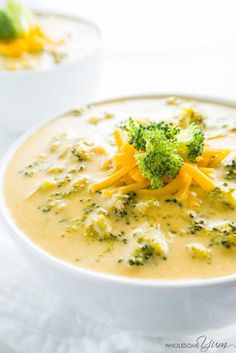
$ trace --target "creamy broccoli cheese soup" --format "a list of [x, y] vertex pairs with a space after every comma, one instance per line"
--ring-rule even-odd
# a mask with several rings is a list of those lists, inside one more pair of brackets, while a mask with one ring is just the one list
[[97, 46], [99, 39], [99, 35], [95, 27], [85, 21], [60, 15], [40, 14], [39, 13], [34, 15], [37, 25], [37, 29], [21, 38], [17, 39], [0, 41], [0, 70], [18, 70], [41, 69], [50, 68], [61, 63], [86, 55], [94, 50]]
[[36, 244], [47, 252], [73, 265], [97, 271], [136, 278], [151, 279], [187, 279], [217, 277], [236, 273], [236, 205], [235, 194], [236, 172], [236, 107], [181, 98], [152, 97], [147, 98], [117, 100], [82, 108], [50, 122], [27, 138], [17, 149], [10, 161], [5, 174], [5, 198], [12, 217], [19, 228]]

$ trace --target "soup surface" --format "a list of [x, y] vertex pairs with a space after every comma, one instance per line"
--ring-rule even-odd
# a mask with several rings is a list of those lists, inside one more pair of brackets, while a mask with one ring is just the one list
[[78, 19], [78, 20], [66, 16], [43, 14], [36, 14], [35, 17], [38, 24], [43, 32], [50, 40], [47, 46], [42, 51], [36, 52], [26, 52], [22, 55], [18, 57], [5, 56], [0, 54], [0, 70], [17, 70], [40, 69], [48, 68], [61, 63], [75, 58], [79, 56], [83, 56], [94, 50], [96, 48], [98, 41], [98, 34], [96, 29], [88, 23]]
[[[137, 278], [151, 279], [187, 279], [217, 277], [236, 273], [236, 220], [234, 191], [236, 179], [235, 145], [236, 131], [236, 108], [209, 102], [188, 100], [183, 98], [151, 98], [120, 100], [86, 107], [52, 121], [28, 137], [17, 150], [10, 161], [5, 174], [5, 195], [8, 207], [17, 226], [24, 231], [32, 241], [49, 253], [76, 266], [98, 271]], [[130, 116], [143, 128], [152, 122], [173, 122], [172, 126], [183, 126], [187, 128], [192, 121], [202, 129], [205, 137], [203, 150], [194, 162], [184, 161], [178, 174], [174, 176], [169, 174], [161, 179], [162, 185], [150, 186], [150, 181], [137, 162], [137, 147], [131, 139], [127, 140], [127, 123]], [[165, 168], [169, 161], [166, 156]]]

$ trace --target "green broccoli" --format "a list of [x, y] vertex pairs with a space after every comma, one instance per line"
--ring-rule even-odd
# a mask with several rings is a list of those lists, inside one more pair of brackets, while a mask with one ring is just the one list
[[144, 151], [145, 149], [145, 145], [146, 145], [144, 137], [144, 133], [146, 130], [146, 126], [143, 124], [139, 124], [136, 122], [131, 118], [130, 118], [128, 123], [125, 127], [125, 128], [128, 133], [129, 137], [130, 141], [129, 139], [130, 144], [133, 144], [136, 149], [142, 151], [140, 150]]
[[136, 230], [133, 234], [133, 243], [130, 251], [125, 261], [127, 263], [131, 266], [141, 266], [151, 257], [155, 255], [160, 256], [166, 259], [169, 248], [168, 244], [164, 236], [161, 232], [158, 227], [152, 227], [146, 224], [141, 228]]
[[78, 143], [74, 145], [73, 145], [71, 149], [71, 152], [72, 156], [76, 157], [79, 162], [87, 161], [90, 157], [90, 154], [88, 150], [87, 150], [82, 146]]
[[113, 195], [113, 197], [109, 200], [108, 201], [107, 199], [108, 209], [114, 213], [114, 215], [119, 217], [123, 217], [127, 216], [130, 212], [134, 208], [136, 204], [135, 200], [136, 194], [133, 192], [129, 192], [131, 193], [124, 194], [120, 194], [120, 193]]
[[204, 135], [202, 130], [195, 124], [191, 124], [188, 128], [181, 130], [179, 134], [177, 136], [177, 141], [178, 151], [179, 153], [185, 161], [196, 162], [196, 158], [203, 153], [204, 143]]
[[179, 125], [181, 128], [185, 128], [189, 126], [189, 125], [193, 123], [197, 125], [201, 128], [205, 128], [206, 127], [205, 120], [205, 116], [204, 116], [198, 112], [196, 110], [194, 107], [185, 107], [187, 108], [183, 108], [181, 114], [177, 117], [179, 120]]
[[129, 142], [134, 145], [137, 151], [135, 155], [138, 165], [144, 177], [150, 180], [151, 188], [161, 188], [164, 184], [163, 180], [166, 179], [170, 180], [174, 179], [179, 172], [184, 161], [195, 162], [197, 157], [202, 154], [204, 145], [204, 135], [201, 129], [197, 125], [192, 124], [187, 128], [182, 130], [176, 125], [170, 122], [166, 122], [162, 121], [158, 123], [153, 122], [146, 124], [139, 123], [130, 118], [128, 123], [125, 127], [130, 139]]
[[235, 189], [233, 188], [227, 189], [229, 188], [224, 189], [224, 188], [217, 187], [212, 191], [211, 191], [209, 195], [211, 203], [216, 203], [217, 205], [221, 204], [223, 207], [231, 209], [235, 209], [236, 205], [235, 193]]
[[0, 40], [4, 40], [13, 39], [17, 38], [17, 32], [15, 27], [12, 22], [10, 18], [4, 11], [0, 11]]
[[86, 234], [92, 238], [98, 239], [99, 241], [112, 239], [113, 237], [112, 232], [111, 234], [112, 228], [112, 227], [109, 221], [106, 216], [102, 210], [98, 210], [92, 214], [88, 217], [85, 224], [86, 226]]
[[33, 21], [33, 16], [29, 10], [19, 2], [16, 0], [8, 0], [6, 4], [6, 12], [9, 17], [11, 20], [18, 34], [22, 33], [26, 33], [28, 32]]
[[146, 149], [146, 140], [153, 132], [157, 131], [161, 131], [167, 139], [171, 140], [175, 140], [176, 136], [179, 132], [180, 130], [177, 126], [170, 122], [166, 122], [162, 121], [158, 123], [154, 122], [148, 123], [149, 124], [144, 124], [136, 122], [131, 118], [130, 118], [128, 123], [125, 127], [130, 139], [130, 144], [133, 144], [135, 148], [139, 151], [145, 151]]
[[0, 40], [11, 40], [19, 37], [20, 34], [28, 32], [33, 21], [33, 16], [25, 7], [15, 0], [8, 0], [5, 7], [0, 13]]
[[231, 248], [231, 247], [236, 245], [236, 224], [233, 222], [229, 223], [227, 223], [217, 227], [213, 227], [212, 230], [212, 232], [214, 235], [211, 242], [211, 245], [222, 245], [227, 248]]
[[229, 162], [229, 163], [225, 165], [226, 172], [225, 174], [225, 178], [231, 180], [236, 180], [236, 159], [234, 159]]
[[171, 140], [167, 139], [162, 131], [157, 130], [152, 132], [152, 134], [148, 135], [146, 139], [146, 152], [137, 152], [135, 155], [136, 160], [141, 171], [144, 177], [148, 178], [150, 182], [152, 188], [161, 188], [164, 184], [163, 179], [166, 178], [170, 179], [174, 179], [179, 172], [181, 167], [182, 167], [183, 161], [182, 157], [178, 153], [176, 143]]
[[156, 125], [156, 129], [162, 131], [167, 139], [175, 141], [176, 139], [177, 134], [179, 134], [180, 130], [180, 128], [176, 125], [171, 122], [168, 122], [162, 121], [158, 123], [152, 123], [152, 125]]

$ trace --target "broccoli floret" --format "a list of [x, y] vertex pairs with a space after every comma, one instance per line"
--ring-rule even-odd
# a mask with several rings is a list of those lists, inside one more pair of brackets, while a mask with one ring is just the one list
[[211, 191], [209, 195], [210, 199], [211, 202], [214, 203], [220, 204], [225, 207], [233, 210], [234, 209], [236, 205], [236, 201], [234, 193], [235, 193], [235, 188], [225, 189], [218, 187], [217, 187], [212, 191]]
[[191, 223], [189, 229], [190, 233], [194, 235], [199, 232], [207, 230], [206, 229], [206, 222], [205, 220], [200, 218], [196, 219], [197, 218], [192, 219], [191, 217]]
[[205, 121], [205, 117], [201, 114], [197, 112], [195, 108], [191, 107], [187, 107], [183, 109], [180, 115], [179, 117], [178, 115], [179, 123], [179, 124], [181, 128], [186, 128], [192, 123], [196, 124], [197, 125], [202, 128], [205, 128], [206, 126]]
[[130, 140], [129, 142], [134, 145], [138, 152], [135, 155], [139, 167], [144, 177], [149, 179], [152, 188], [161, 188], [164, 184], [163, 179], [173, 180], [179, 172], [184, 160], [186, 161], [195, 162], [197, 157], [202, 154], [204, 145], [204, 135], [201, 129], [197, 125], [192, 124], [187, 128], [181, 131], [179, 127], [169, 122], [166, 122], [143, 124], [138, 123], [131, 119], [129, 119], [129, 123], [126, 127]]
[[150, 257], [155, 255], [160, 256], [166, 259], [169, 248], [168, 244], [164, 236], [161, 232], [158, 227], [152, 227], [148, 225], [143, 225], [145, 226], [133, 232], [133, 237], [134, 243], [128, 256], [125, 260], [125, 262], [132, 266], [134, 265], [138, 266], [142, 266]]
[[137, 243], [130, 256], [128, 257], [127, 262], [130, 266], [143, 266], [146, 260], [148, 260], [153, 254], [153, 250], [148, 244], [144, 243], [145, 244], [139, 243]]
[[135, 197], [136, 199], [136, 193], [132, 192], [125, 194], [119, 194], [121, 193], [115, 194], [114, 194], [112, 198], [107, 200], [107, 204], [108, 210], [113, 212], [116, 216], [121, 217], [127, 216], [132, 208], [134, 208], [136, 204]]
[[154, 124], [156, 125], [156, 129], [162, 131], [167, 139], [175, 141], [176, 139], [177, 134], [179, 134], [180, 130], [180, 128], [176, 125], [170, 122], [161, 121], [161, 122]]
[[97, 211], [90, 215], [87, 219], [85, 224], [86, 226], [86, 231], [87, 235], [93, 238], [100, 240], [99, 241], [112, 239], [113, 237], [112, 232], [111, 234], [112, 229], [111, 225], [105, 214], [102, 212]]
[[82, 161], [86, 161], [90, 158], [90, 154], [89, 151], [84, 148], [84, 147], [77, 143], [78, 144], [73, 145], [71, 149], [71, 154], [79, 160], [77, 161], [84, 162]]
[[231, 248], [231, 247], [236, 245], [236, 225], [233, 221], [232, 223], [228, 223], [217, 227], [213, 227], [212, 230], [212, 231], [214, 235], [211, 242], [212, 245], [222, 245], [227, 248]]
[[146, 142], [144, 138], [144, 134], [147, 128], [147, 126], [143, 124], [139, 124], [132, 119], [130, 118], [128, 123], [125, 127], [125, 128], [128, 133], [129, 137], [130, 141], [129, 139], [130, 144], [133, 144], [136, 149], [142, 151], [144, 151], [145, 150]]
[[196, 162], [196, 158], [203, 153], [204, 143], [204, 135], [202, 130], [195, 124], [191, 124], [188, 128], [181, 130], [177, 137], [178, 149], [178, 151], [185, 161]]
[[0, 11], [0, 40], [11, 40], [19, 37], [23, 33], [28, 32], [33, 21], [33, 17], [31, 13], [23, 6], [18, 2], [14, 0], [7, 0], [6, 6], [4, 10]]
[[134, 145], [135, 148], [140, 151], [145, 151], [146, 147], [146, 139], [147, 139], [149, 135], [156, 131], [161, 131], [167, 139], [171, 140], [175, 140], [176, 136], [179, 132], [179, 127], [170, 122], [166, 122], [162, 121], [159, 123], [154, 122], [146, 124], [141, 124], [136, 122], [131, 118], [130, 118], [128, 123], [125, 127], [130, 139], [129, 142]]
[[79, 178], [74, 182], [72, 186], [71, 193], [76, 193], [81, 190], [82, 190], [87, 186], [89, 182], [88, 178], [84, 177], [81, 177]]
[[29, 10], [19, 2], [15, 0], [8, 0], [6, 4], [6, 12], [9, 17], [11, 20], [16, 30], [18, 35], [22, 33], [25, 33], [29, 31], [31, 25], [34, 21], [33, 16]]
[[8, 40], [17, 38], [17, 32], [15, 27], [10, 18], [4, 11], [0, 11], [0, 40]]
[[227, 164], [225, 166], [226, 171], [225, 176], [226, 179], [235, 180], [236, 178], [236, 160], [234, 159], [232, 160]]
[[178, 174], [183, 163], [183, 159], [178, 153], [176, 145], [174, 141], [167, 139], [162, 131], [157, 130], [152, 132], [152, 134], [148, 135], [146, 139], [146, 152], [142, 153], [136, 153], [135, 156], [139, 167], [144, 177], [148, 178], [150, 182], [152, 188], [159, 188], [164, 185], [163, 178], [172, 179]]
[[49, 198], [48, 200], [41, 205], [40, 205], [38, 209], [44, 213], [48, 213], [49, 212], [54, 208], [57, 213], [64, 210], [66, 206], [65, 202], [62, 201], [58, 199]]

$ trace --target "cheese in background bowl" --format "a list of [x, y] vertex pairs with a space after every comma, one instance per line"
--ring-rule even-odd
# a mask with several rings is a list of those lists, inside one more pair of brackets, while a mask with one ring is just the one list
[[1, 91], [0, 124], [1, 129], [19, 132], [43, 119], [63, 112], [76, 105], [77, 101], [84, 102], [92, 99], [96, 92], [100, 68], [100, 33], [97, 26], [85, 20], [60, 14], [46, 13], [39, 12], [31, 13], [20, 4], [10, 0], [0, 14], [0, 87]]

